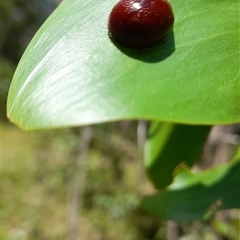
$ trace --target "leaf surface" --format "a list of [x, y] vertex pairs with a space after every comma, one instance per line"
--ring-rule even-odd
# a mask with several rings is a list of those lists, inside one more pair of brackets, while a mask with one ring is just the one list
[[171, 183], [174, 176], [174, 169], [179, 165], [183, 163], [189, 166], [193, 166], [195, 162], [199, 160], [201, 150], [206, 140], [208, 135], [211, 128], [210, 126], [200, 126], [184, 125], [168, 123], [164, 123], [152, 122], [149, 129], [147, 141], [145, 142], [144, 151], [144, 165], [146, 169], [149, 179], [152, 181], [156, 188], [163, 188], [167, 186]]
[[179, 221], [190, 221], [198, 219], [202, 219], [210, 217], [217, 209], [223, 209], [240, 208], [240, 158], [228, 164], [221, 165], [206, 171], [196, 174], [191, 173], [188, 168], [183, 168], [179, 169], [176, 177], [171, 185], [166, 189], [155, 195], [144, 198], [141, 204], [141, 207], [153, 215], [165, 219], [169, 219]]
[[175, 18], [174, 31], [167, 36], [164, 44], [141, 52], [118, 48], [109, 40], [107, 26], [108, 16], [117, 0], [65, 0], [42, 26], [33, 39], [26, 50], [18, 66], [13, 79], [8, 98], [7, 113], [11, 121], [20, 127], [28, 130], [82, 125], [126, 119], [146, 119], [193, 124], [223, 124], [237, 122], [239, 117], [239, 0], [171, 0]]

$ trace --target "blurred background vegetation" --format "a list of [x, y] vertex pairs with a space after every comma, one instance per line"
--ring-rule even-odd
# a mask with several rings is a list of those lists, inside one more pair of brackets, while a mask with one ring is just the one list
[[[7, 121], [6, 114], [6, 102], [9, 86], [16, 67], [27, 45], [37, 30], [60, 2], [60, 0], [9, 0], [0, 2], [1, 16], [0, 56], [1, 136], [1, 158], [2, 162], [1, 181], [1, 240], [58, 240], [62, 239], [75, 240], [161, 240], [166, 239], [173, 240], [178, 239], [187, 240], [210, 239], [208, 240], [220, 239], [239, 240], [240, 211], [234, 210], [216, 213], [212, 219], [206, 222], [200, 221], [185, 223], [166, 222], [149, 215], [137, 207], [142, 195], [153, 193], [154, 189], [147, 180], [141, 163], [142, 149], [146, 127], [146, 122], [128, 121], [104, 124], [90, 127], [36, 132], [24, 133]], [[229, 160], [232, 156], [239, 142], [240, 129], [239, 124], [227, 126], [217, 126], [213, 128], [205, 147], [198, 168], [204, 169]]]

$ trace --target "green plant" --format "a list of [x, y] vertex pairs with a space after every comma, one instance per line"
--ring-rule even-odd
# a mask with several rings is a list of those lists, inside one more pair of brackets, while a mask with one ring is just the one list
[[[171, 2], [175, 15], [174, 31], [166, 38], [164, 45], [151, 49], [145, 50], [141, 53], [122, 49], [122, 52], [112, 44], [108, 37], [107, 28], [108, 15], [115, 2], [114, 0], [102, 1], [89, 1], [65, 0], [44, 24], [35, 36], [25, 52], [15, 73], [9, 92], [7, 110], [9, 119], [21, 128], [27, 130], [67, 127], [128, 119], [144, 119], [152, 121], [145, 147], [145, 167], [152, 182], [161, 192], [157, 195], [143, 200], [143, 208], [165, 219], [190, 220], [204, 217], [209, 207], [218, 200], [222, 201], [219, 208], [238, 208], [240, 204], [238, 197], [240, 186], [239, 171], [240, 159], [210, 170], [206, 173], [193, 174], [188, 170], [198, 159], [199, 152], [212, 125], [234, 123], [239, 120], [239, 0], [223, 1], [197, 1], [172, 0]], [[220, 185], [227, 186], [227, 191], [222, 191]], [[200, 195], [205, 201], [197, 201]], [[210, 181], [205, 181], [206, 174]], [[198, 205], [190, 205], [193, 201]], [[184, 215], [180, 209], [184, 209]]]

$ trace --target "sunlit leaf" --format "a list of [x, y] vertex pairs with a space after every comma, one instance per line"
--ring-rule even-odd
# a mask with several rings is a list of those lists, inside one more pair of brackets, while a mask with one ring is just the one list
[[165, 43], [155, 48], [139, 52], [125, 49], [119, 49], [109, 40], [107, 27], [108, 17], [117, 0], [64, 0], [38, 32], [29, 45], [24, 54], [15, 73], [8, 97], [8, 115], [11, 121], [24, 129], [37, 129], [81, 125], [126, 119], [148, 119], [183, 123], [200, 124], [232, 123], [239, 121], [239, 0], [170, 0], [175, 14], [175, 22], [174, 31], [165, 39]]

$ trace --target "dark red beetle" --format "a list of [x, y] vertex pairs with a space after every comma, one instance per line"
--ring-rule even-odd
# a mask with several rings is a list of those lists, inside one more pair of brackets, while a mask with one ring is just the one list
[[172, 28], [174, 21], [174, 17], [173, 12], [171, 6], [167, 0], [121, 0], [114, 6], [110, 15], [109, 20], [108, 27], [109, 31], [109, 35], [113, 42], [128, 48], [138, 49], [142, 49], [152, 47], [158, 45], [168, 33]]

